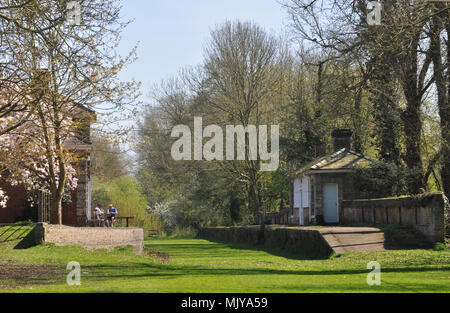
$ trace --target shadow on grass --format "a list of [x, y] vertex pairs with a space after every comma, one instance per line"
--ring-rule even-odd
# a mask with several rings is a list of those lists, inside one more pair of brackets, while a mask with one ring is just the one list
[[35, 246], [34, 231], [34, 227], [29, 224], [14, 224], [10, 225], [6, 225], [0, 226], [0, 244], [9, 244], [14, 245], [14, 243], [18, 243], [14, 247], [14, 249], [27, 249], [31, 247]]
[[[186, 276], [216, 276], [231, 275], [235, 276], [258, 275], [311, 275], [318, 276], [367, 274], [369, 271], [364, 267], [360, 269], [341, 269], [329, 270], [325, 269], [305, 270], [288, 270], [273, 268], [244, 268], [240, 267], [220, 268], [201, 265], [176, 265], [169, 263], [145, 262], [141, 262], [131, 265], [101, 265], [92, 267], [110, 277], [119, 278], [148, 277], [159, 277], [171, 279]], [[187, 258], [189, 257], [215, 259], [225, 259], [228, 257], [235, 257], [240, 254], [235, 250], [261, 251], [287, 258], [299, 260], [310, 260], [310, 258], [275, 249], [268, 249], [262, 246], [253, 246], [249, 244], [239, 243], [222, 243], [218, 246], [215, 242], [205, 241], [205, 244], [176, 244], [176, 258]], [[450, 271], [450, 266], [446, 265], [442, 266], [424, 267], [420, 265], [413, 266], [393, 267], [383, 268], [383, 273], [424, 273], [436, 271]], [[156, 242], [151, 247], [157, 249], [158, 243]]]
[[65, 273], [65, 267], [57, 265], [25, 264], [17, 263], [13, 261], [0, 261], [0, 288], [12, 289], [23, 286], [34, 285], [49, 285], [64, 281]]
[[[213, 268], [197, 266], [177, 266], [161, 264], [145, 263], [140, 263], [128, 266], [118, 265], [102, 265], [90, 267], [92, 269], [100, 271], [89, 277], [106, 278], [104, 279], [113, 278], [162, 277], [167, 278], [176, 278], [184, 276], [226, 276], [273, 275], [323, 276], [342, 275], [350, 275], [367, 274], [369, 270], [363, 269], [322, 270], [287, 270], [277, 269], [249, 268], [245, 269], [241, 268]], [[423, 273], [437, 271], [450, 271], [450, 266], [445, 267], [410, 267], [388, 268], [383, 268], [383, 273]], [[104, 275], [100, 275], [102, 271]]]
[[13, 248], [18, 250], [23, 249], [27, 249], [36, 246], [35, 237], [35, 232], [34, 227], [30, 232], [29, 230], [25, 237], [21, 238], [22, 240]]
[[[237, 252], [232, 250], [244, 250], [258, 252], [264, 252], [276, 256], [292, 260], [325, 260], [330, 259], [330, 257], [316, 254], [308, 254], [290, 251], [288, 250], [275, 247], [270, 247], [262, 245], [258, 245], [247, 243], [233, 243], [221, 241], [220, 240], [202, 239], [211, 243], [212, 244], [178, 244], [176, 246], [179, 251], [185, 251], [189, 253], [188, 251], [195, 251], [197, 256], [201, 256], [203, 255], [213, 257], [218, 257], [228, 255], [235, 255]], [[157, 242], [151, 245], [154, 246], [158, 246]], [[218, 248], [217, 243], [221, 245]]]
[[[349, 224], [344, 226], [355, 227], [368, 227], [372, 228], [374, 227], [380, 229], [384, 234], [385, 239], [384, 244], [384, 248], [387, 250], [401, 250], [424, 249], [432, 249], [434, 243], [429, 242], [425, 236], [417, 230], [411, 227], [406, 226], [401, 224], [381, 224], [375, 225], [371, 224], [360, 223], [356, 224]], [[371, 232], [356, 232], [360, 234]]]
[[389, 250], [422, 249], [433, 249], [433, 244], [428, 241], [425, 236], [418, 231], [414, 229], [400, 225], [396, 227], [389, 227], [385, 226], [381, 228], [384, 232], [385, 238], [385, 249]]

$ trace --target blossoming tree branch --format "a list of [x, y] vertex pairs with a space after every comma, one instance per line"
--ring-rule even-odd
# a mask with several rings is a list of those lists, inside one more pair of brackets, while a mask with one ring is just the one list
[[[119, 20], [120, 0], [79, 0], [81, 19], [80, 24], [66, 23], [62, 17], [67, 15], [65, 1], [50, 0], [42, 1], [12, 1], [0, 1], [0, 29], [8, 36], [3, 36], [0, 45], [1, 70], [0, 89], [2, 96], [0, 107], [0, 160], [1, 178], [12, 184], [21, 184], [28, 190], [45, 190], [51, 193], [51, 223], [62, 224], [62, 201], [65, 190], [76, 189], [77, 179], [74, 167], [83, 154], [73, 148], [74, 142], [84, 131], [85, 124], [96, 121], [99, 129], [113, 122], [109, 117], [117, 117], [134, 109], [138, 96], [138, 84], [134, 82], [121, 82], [118, 78], [119, 72], [135, 59], [135, 48], [125, 58], [114, 53], [120, 41], [120, 33], [129, 23]], [[6, 205], [7, 195], [0, 190], [0, 205]]]

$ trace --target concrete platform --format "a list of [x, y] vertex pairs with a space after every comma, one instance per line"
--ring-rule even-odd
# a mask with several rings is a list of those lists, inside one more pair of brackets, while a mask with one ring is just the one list
[[52, 243], [58, 246], [82, 246], [88, 250], [95, 249], [103, 249], [112, 250], [116, 247], [120, 247], [133, 246], [133, 251], [137, 254], [142, 254], [143, 250], [143, 241], [144, 233], [143, 229], [135, 228], [125, 228], [85, 227], [81, 228], [77, 227], [72, 227], [60, 225], [51, 225], [39, 222], [35, 228], [35, 240], [37, 244], [40, 244], [46, 242]]
[[329, 244], [336, 254], [341, 254], [345, 252], [355, 252], [378, 251], [385, 250], [386, 246], [385, 247], [386, 239], [383, 229], [372, 227], [307, 227], [304, 229], [317, 229], [322, 234], [324, 238]]
[[375, 227], [357, 227], [335, 226], [307, 226], [303, 227], [287, 227], [302, 230], [318, 230], [336, 254], [341, 254], [347, 252], [362, 252], [379, 251], [395, 249], [420, 248], [429, 248], [429, 243], [413, 229], [402, 228], [396, 229], [386, 229]]
[[364, 252], [390, 250], [413, 249], [428, 249], [433, 248], [425, 237], [418, 231], [409, 227], [388, 225], [382, 226], [353, 227], [339, 226], [309, 226], [305, 227], [278, 225], [267, 225], [263, 228], [259, 226], [213, 227], [200, 229], [199, 238], [223, 242], [238, 242], [249, 243], [294, 252], [304, 257], [319, 258], [328, 257], [334, 254], [342, 254], [348, 252]]

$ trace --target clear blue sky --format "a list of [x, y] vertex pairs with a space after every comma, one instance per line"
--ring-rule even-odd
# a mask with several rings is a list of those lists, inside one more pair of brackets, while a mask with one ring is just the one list
[[127, 19], [136, 19], [124, 32], [119, 52], [124, 55], [139, 41], [138, 60], [120, 75], [123, 80], [134, 78], [142, 83], [143, 101], [147, 100], [147, 94], [153, 84], [176, 74], [179, 69], [187, 65], [197, 65], [202, 62], [204, 45], [208, 38], [211, 29], [227, 20], [233, 20], [252, 21], [262, 26], [268, 31], [276, 34], [282, 33], [287, 21], [285, 12], [276, 0], [124, 0], [122, 14]]

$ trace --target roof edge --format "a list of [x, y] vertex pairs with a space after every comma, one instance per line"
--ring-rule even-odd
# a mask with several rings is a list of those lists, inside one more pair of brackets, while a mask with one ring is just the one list
[[[309, 162], [304, 166], [300, 168], [297, 172], [290, 176], [291, 179], [305, 174], [305, 173], [309, 174], [316, 173], [324, 173], [328, 172], [330, 173], [337, 172], [341, 173], [346, 172], [353, 172], [356, 170], [347, 168], [345, 169], [330, 169], [326, 170], [316, 169], [311, 168], [316, 164], [331, 157], [335, 157], [340, 154], [347, 152], [366, 160], [370, 162], [375, 162], [375, 160], [364, 155], [347, 148], [344, 148], [339, 150], [332, 153], [327, 154], [321, 157], [315, 159]], [[309, 164], [313, 164], [311, 166], [307, 167]]]

